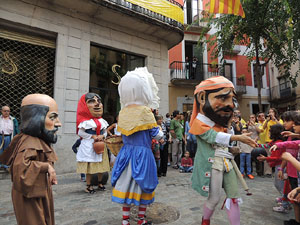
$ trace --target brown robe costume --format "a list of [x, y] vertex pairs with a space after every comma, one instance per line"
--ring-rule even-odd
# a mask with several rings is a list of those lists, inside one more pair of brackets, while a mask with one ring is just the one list
[[47, 171], [48, 171], [49, 162], [52, 166], [57, 159], [56, 154], [53, 149], [42, 140], [38, 138], [21, 133], [20, 135], [15, 136], [10, 145], [1, 158], [2, 162], [6, 160], [8, 165], [11, 165], [10, 169], [11, 177], [13, 183], [12, 190], [12, 200], [18, 225], [55, 225], [54, 216], [54, 208], [51, 184], [50, 184]]

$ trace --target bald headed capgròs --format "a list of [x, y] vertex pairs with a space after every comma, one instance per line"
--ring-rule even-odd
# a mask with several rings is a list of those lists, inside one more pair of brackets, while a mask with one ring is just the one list
[[51, 97], [47, 95], [43, 94], [32, 94], [25, 96], [22, 101], [21, 106], [21, 107], [23, 106], [35, 104], [38, 105], [43, 105], [48, 106], [54, 103], [56, 104], [55, 100]]
[[[58, 110], [57, 105], [54, 99], [48, 95], [40, 94], [30, 94], [23, 98], [21, 106], [21, 110], [20, 114], [21, 118], [21, 122], [20, 129], [22, 133], [35, 137], [37, 137], [43, 140], [48, 144], [52, 143], [56, 143], [57, 139], [56, 131], [61, 125], [58, 116]], [[45, 125], [45, 121], [52, 121], [51, 116], [55, 117], [55, 121], [54, 127], [50, 130], [46, 129]], [[53, 121], [49, 123], [54, 123]]]

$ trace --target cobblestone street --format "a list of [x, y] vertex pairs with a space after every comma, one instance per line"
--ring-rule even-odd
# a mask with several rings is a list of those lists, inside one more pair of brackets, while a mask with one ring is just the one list
[[[91, 225], [95, 224], [102, 225], [121, 225], [121, 206], [111, 202], [111, 192], [112, 188], [108, 182], [106, 192], [97, 191], [93, 196], [88, 194], [83, 191], [86, 183], [80, 182], [80, 175], [76, 174], [65, 174], [57, 176], [59, 184], [53, 187], [55, 203], [55, 216], [57, 225]], [[173, 169], [169, 169], [167, 176], [159, 179], [160, 182], [156, 190], [156, 197], [155, 204], [151, 206], [147, 216], [155, 221], [161, 221], [153, 224], [194, 225], [199, 225], [202, 217], [202, 207], [205, 199], [195, 192], [191, 187], [190, 174], [183, 174]], [[293, 218], [292, 210], [289, 214], [282, 214], [273, 212], [272, 208], [275, 204], [274, 199], [279, 196], [273, 185], [273, 179], [269, 178], [262, 178], [258, 177], [253, 180], [246, 179], [253, 196], [246, 196], [241, 188], [242, 197], [244, 202], [241, 207], [241, 225], [279, 225], [283, 224], [283, 220]], [[0, 180], [0, 224], [11, 225], [15, 225], [16, 223], [10, 196], [11, 183], [10, 180]], [[225, 210], [220, 210], [222, 203], [219, 203], [218, 208], [213, 216], [211, 225], [222, 225], [228, 224], [227, 215]], [[136, 224], [132, 221], [131, 224]]]

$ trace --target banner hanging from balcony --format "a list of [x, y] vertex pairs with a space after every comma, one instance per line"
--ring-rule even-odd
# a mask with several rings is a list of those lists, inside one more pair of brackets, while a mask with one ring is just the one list
[[243, 11], [242, 5], [240, 0], [210, 0], [208, 4], [209, 6], [209, 11], [210, 13], [221, 14], [232, 14], [243, 17], [244, 19], [245, 15], [244, 10]]
[[183, 10], [181, 6], [177, 1], [173, 0], [150, 0], [152, 1], [146, 0], [125, 0], [131, 3], [139, 6], [152, 11], [152, 12], [160, 14], [164, 16], [172, 19], [182, 24], [184, 23], [184, 14]]

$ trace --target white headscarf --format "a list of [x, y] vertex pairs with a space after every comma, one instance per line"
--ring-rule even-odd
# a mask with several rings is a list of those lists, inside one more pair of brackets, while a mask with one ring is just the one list
[[118, 89], [120, 97], [121, 106], [122, 108], [132, 104], [142, 105], [147, 106], [153, 109], [159, 109], [159, 102], [160, 98], [158, 96], [158, 88], [152, 74], [148, 72], [147, 67], [141, 67], [136, 69], [133, 71], [128, 71], [125, 76], [122, 77]]

